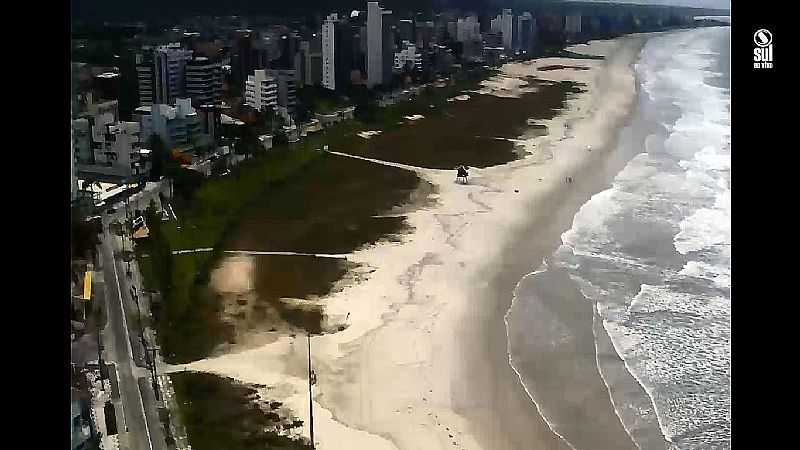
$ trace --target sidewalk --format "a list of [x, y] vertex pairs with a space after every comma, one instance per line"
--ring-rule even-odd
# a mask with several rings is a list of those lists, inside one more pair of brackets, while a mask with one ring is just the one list
[[[128, 322], [132, 329], [131, 335], [131, 343], [135, 354], [139, 355], [136, 359], [137, 366], [147, 371], [146, 386], [142, 386], [144, 396], [154, 396], [150, 371], [152, 364], [153, 351], [147, 352], [145, 346], [150, 348], [157, 347], [157, 331], [150, 326], [151, 320], [151, 294], [144, 292], [142, 276], [135, 256], [130, 262], [130, 276], [125, 273], [121, 275], [126, 286], [127, 293], [123, 293], [126, 314], [135, 319]], [[171, 381], [168, 375], [157, 374], [160, 397], [156, 402], [159, 418], [163, 431], [167, 436], [168, 448], [178, 450], [191, 450], [188, 438], [179, 416], [179, 411]], [[132, 251], [134, 243], [126, 229], [124, 237], [113, 236], [115, 247], [121, 250], [124, 238], [125, 250]], [[155, 351], [156, 367], [163, 367], [165, 364], [159, 351]], [[163, 208], [157, 194], [154, 198], [157, 208]], [[139, 334], [139, 313], [145, 326]], [[136, 296], [132, 298], [131, 291], [134, 287]], [[128, 263], [123, 263], [127, 273]], [[157, 192], [157, 189], [150, 189], [150, 193]], [[139, 379], [141, 386], [143, 381], [143, 377]]]
[[[92, 399], [90, 412], [92, 421], [95, 429], [100, 437], [100, 448], [104, 450], [118, 450], [121, 448], [118, 434], [108, 435], [107, 422], [105, 414], [105, 406], [107, 401], [114, 403], [112, 399], [112, 386], [109, 379], [101, 380], [98, 371], [93, 370], [86, 373], [86, 376], [91, 386], [90, 391]], [[119, 431], [121, 426], [124, 431], [124, 421], [122, 420], [122, 414], [118, 413], [120, 406], [114, 405], [115, 416], [114, 420], [117, 425], [117, 431]]]

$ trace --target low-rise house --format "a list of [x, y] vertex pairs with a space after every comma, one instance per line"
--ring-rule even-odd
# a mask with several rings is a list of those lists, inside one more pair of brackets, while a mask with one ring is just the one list
[[315, 113], [315, 117], [319, 122], [322, 127], [327, 127], [344, 120], [354, 119], [354, 115], [355, 107], [349, 106], [335, 111], [323, 113]]
[[273, 144], [273, 136], [268, 134], [264, 134], [266, 135], [262, 135], [258, 136], [258, 140], [265, 150], [268, 150], [272, 148]]

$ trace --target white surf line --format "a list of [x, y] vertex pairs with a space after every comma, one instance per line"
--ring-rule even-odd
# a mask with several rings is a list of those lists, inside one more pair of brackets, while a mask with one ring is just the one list
[[346, 259], [349, 254], [334, 254], [312, 253], [295, 252], [275, 251], [257, 251], [235, 250], [225, 250], [224, 253], [235, 254], [258, 255], [268, 255], [291, 256], [310, 256], [324, 258]]
[[521, 284], [529, 277], [534, 276], [545, 271], [549, 268], [546, 257], [537, 269], [523, 276], [516, 284], [512, 294], [512, 300], [510, 305], [504, 316], [504, 320], [506, 331], [507, 341], [507, 345], [506, 349], [509, 365], [516, 374], [521, 385], [531, 401], [535, 406], [540, 416], [552, 433], [562, 440], [567, 446], [573, 450], [577, 450], [568, 439], [557, 431], [554, 426], [543, 412], [535, 397], [524, 382], [522, 375], [513, 363], [513, 359], [510, 348], [511, 346], [511, 340], [508, 319], [518, 295]]
[[[592, 332], [594, 340], [595, 354], [595, 361], [597, 370], [600, 377], [607, 390], [612, 407], [621, 425], [638, 450], [642, 450], [640, 443], [634, 437], [634, 432], [621, 416], [620, 407], [615, 400], [610, 383], [605, 376], [601, 367], [600, 358], [600, 354], [597, 343], [598, 339], [595, 320], [601, 320], [600, 327], [605, 330], [602, 324], [602, 318], [596, 308], [592, 307]], [[594, 301], [596, 306], [598, 302], [583, 296], [591, 301]], [[624, 362], [623, 358], [617, 353], [618, 357]], [[607, 336], [608, 339], [611, 343], [611, 337]], [[613, 349], [613, 341], [612, 346]]]
[[[651, 404], [658, 424], [663, 437], [668, 443], [673, 444], [673, 436], [670, 434], [661, 411], [655, 400], [654, 387], [648, 387], [643, 379], [634, 369], [629, 362], [623, 355], [625, 352], [620, 349], [618, 343], [611, 337], [611, 333], [606, 326], [609, 321], [602, 317], [597, 309], [600, 306], [596, 301], [595, 306], [595, 310], [602, 320], [603, 330], [606, 332], [614, 350], [623, 363], [626, 370], [630, 375], [641, 387], [649, 398]], [[636, 295], [641, 292], [641, 284], [640, 289]]]

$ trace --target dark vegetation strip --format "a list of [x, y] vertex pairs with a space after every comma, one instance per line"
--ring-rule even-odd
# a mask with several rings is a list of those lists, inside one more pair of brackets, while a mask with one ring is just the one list
[[[181, 363], [205, 357], [225, 338], [225, 326], [219, 319], [219, 306], [206, 290], [210, 266], [219, 255], [219, 244], [249, 202], [269, 189], [278, 185], [319, 158], [321, 154], [309, 149], [301, 148], [296, 150], [277, 149], [269, 154], [244, 162], [228, 176], [204, 181], [189, 173], [182, 174], [189, 180], [176, 181], [174, 206], [179, 221], [161, 222], [152, 210], [148, 212], [147, 222], [150, 227], [150, 237], [143, 242], [138, 250], [141, 254], [146, 253], [150, 257], [138, 259], [145, 262], [143, 275], [150, 273], [162, 294], [161, 307], [155, 310], [160, 343], [166, 360], [171, 363]], [[214, 247], [214, 252], [172, 255], [172, 250]]]
[[241, 450], [264, 449], [287, 450], [304, 450], [313, 448], [305, 439], [292, 437], [291, 431], [302, 426], [303, 422], [294, 417], [279, 403], [259, 399], [255, 386], [241, 384], [232, 379], [204, 373], [184, 372], [171, 375], [172, 382], [180, 409], [181, 419], [186, 428], [191, 447], [196, 450]]

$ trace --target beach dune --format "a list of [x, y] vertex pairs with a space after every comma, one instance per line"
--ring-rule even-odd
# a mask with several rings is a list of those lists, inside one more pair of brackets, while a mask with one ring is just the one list
[[[344, 288], [325, 299], [327, 321], [347, 327], [341, 332], [312, 337], [312, 357], [317, 375], [314, 398], [314, 427], [317, 449], [568, 449], [572, 446], [550, 426], [524, 388], [509, 361], [505, 319], [516, 284], [556, 248], [579, 206], [609, 182], [619, 164], [614, 153], [616, 132], [629, 115], [637, 93], [632, 66], [646, 38], [642, 36], [629, 36], [609, 41], [595, 41], [574, 50], [584, 54], [601, 55], [604, 59], [548, 58], [504, 65], [501, 77], [493, 80], [491, 86], [508, 85], [502, 96], [521, 85], [518, 80], [531, 75], [544, 80], [581, 82], [584, 92], [574, 95], [560, 114], [519, 137], [518, 143], [530, 156], [499, 166], [470, 170], [470, 184], [455, 184], [453, 170], [417, 169], [417, 173], [436, 187], [435, 204], [407, 214], [414, 231], [400, 242], [385, 242], [357, 251], [348, 258], [352, 262], [375, 268], [367, 281]], [[308, 423], [308, 390], [305, 377], [307, 346], [305, 336], [285, 337], [259, 348], [191, 363], [185, 368], [222, 374], [245, 382], [272, 385], [277, 398]], [[608, 399], [596, 396], [587, 397], [586, 408], [613, 424]], [[609, 428], [609, 433], [625, 433], [621, 426]], [[608, 442], [626, 442], [625, 435]]]

